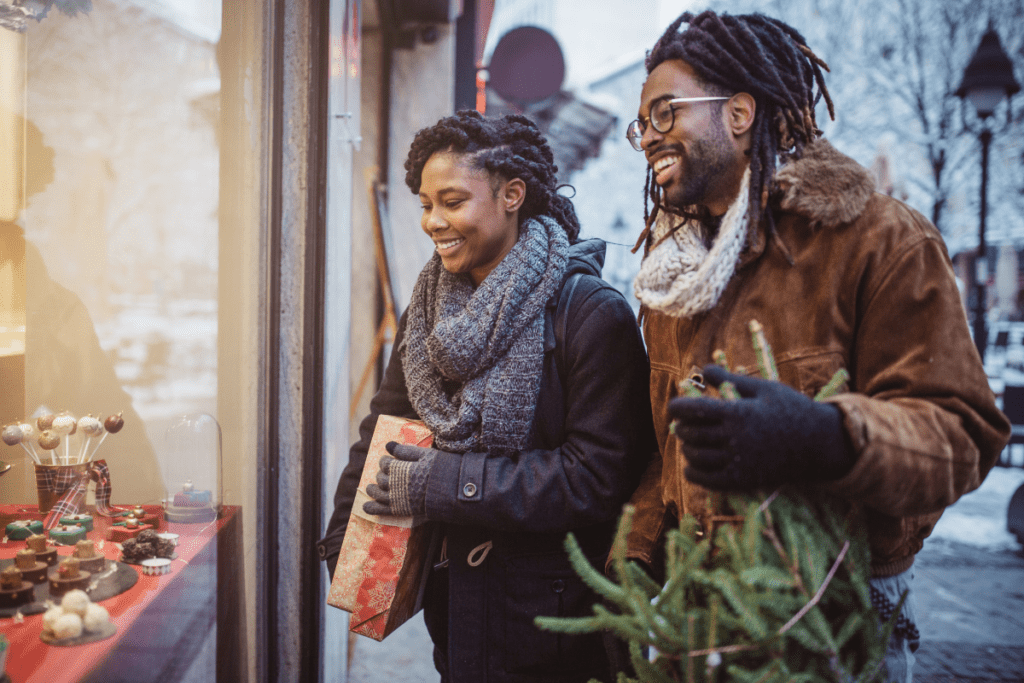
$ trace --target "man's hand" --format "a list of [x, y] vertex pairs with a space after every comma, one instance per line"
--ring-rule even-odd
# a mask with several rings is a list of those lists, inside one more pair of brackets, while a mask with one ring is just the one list
[[389, 454], [394, 457], [382, 456], [375, 484], [367, 486], [367, 493], [375, 500], [364, 502], [363, 509], [367, 514], [377, 515], [411, 516], [425, 513], [425, 498], [428, 478], [433, 459], [439, 451], [433, 449], [389, 442], [385, 447]]
[[669, 402], [668, 413], [675, 422], [674, 434], [680, 439], [688, 464], [684, 473], [687, 480], [707, 488], [719, 490], [748, 490], [774, 487], [786, 483], [837, 479], [849, 471], [854, 464], [855, 454], [843, 428], [841, 412], [837, 406], [824, 402], [816, 402], [784, 384], [730, 373], [717, 365], [709, 365], [704, 368], [705, 382], [718, 388], [726, 380], [735, 386], [740, 396], [738, 400], [680, 397]]

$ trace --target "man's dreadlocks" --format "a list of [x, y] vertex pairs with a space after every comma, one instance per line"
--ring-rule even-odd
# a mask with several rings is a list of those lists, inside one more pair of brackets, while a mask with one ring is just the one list
[[[822, 134], [816, 125], [814, 110], [818, 100], [824, 96], [830, 117], [834, 120], [834, 109], [821, 69], [829, 70], [827, 64], [812, 52], [801, 34], [785, 23], [760, 14], [732, 15], [704, 11], [698, 15], [686, 12], [670, 25], [648, 54], [645, 63], [648, 75], [665, 60], [682, 60], [694, 69], [708, 93], [723, 96], [745, 91], [755, 99], [756, 110], [751, 139], [748, 226], [756, 226], [764, 214], [769, 232], [775, 231], [771, 211], [765, 212], [773, 186], [777, 157], [800, 158], [805, 145]], [[652, 180], [652, 172], [649, 166], [644, 188], [646, 228], [636, 246], [648, 238], [652, 226], [662, 208], [660, 188]], [[678, 31], [683, 22], [690, 25], [684, 32]], [[648, 211], [647, 198], [653, 201], [653, 211]]]
[[432, 155], [439, 152], [466, 154], [472, 167], [489, 172], [490, 176], [507, 180], [519, 178], [526, 184], [526, 196], [519, 212], [520, 224], [529, 218], [544, 214], [553, 218], [564, 228], [571, 244], [578, 239], [580, 224], [571, 200], [557, 193], [557, 167], [549, 144], [534, 122], [522, 115], [509, 115], [499, 118], [487, 118], [475, 111], [467, 110], [442, 119], [432, 126], [421, 130], [416, 134], [405, 163], [407, 186], [417, 195], [420, 189], [423, 168]]

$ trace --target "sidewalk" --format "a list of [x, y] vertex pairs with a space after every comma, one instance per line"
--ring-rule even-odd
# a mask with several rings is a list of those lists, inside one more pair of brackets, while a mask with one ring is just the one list
[[914, 671], [917, 683], [945, 683], [951, 681], [1024, 681], [1024, 555], [1015, 539], [1005, 530], [1006, 508], [1010, 496], [1024, 480], [1024, 470], [995, 468], [979, 490], [966, 496], [946, 512], [915, 562], [915, 588], [918, 622], [923, 636]]

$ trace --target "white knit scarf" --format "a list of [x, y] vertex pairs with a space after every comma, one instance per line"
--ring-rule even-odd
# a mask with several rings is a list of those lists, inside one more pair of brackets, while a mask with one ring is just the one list
[[[645, 306], [674, 317], [689, 317], [713, 308], [733, 275], [747, 237], [747, 216], [750, 172], [749, 167], [744, 174], [738, 195], [726, 212], [710, 250], [705, 245], [702, 236], [703, 229], [698, 221], [684, 219], [663, 211], [659, 215], [652, 232], [655, 246], [644, 258], [634, 284], [635, 297]], [[662, 239], [682, 222], [686, 222], [668, 238]]]

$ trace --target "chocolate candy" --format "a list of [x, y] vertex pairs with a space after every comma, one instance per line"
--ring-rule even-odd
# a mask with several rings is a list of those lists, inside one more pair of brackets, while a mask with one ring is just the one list
[[14, 565], [10, 565], [0, 573], [0, 588], [7, 590], [21, 589], [23, 578], [22, 572]]
[[115, 434], [121, 430], [124, 425], [124, 421], [120, 414], [108, 416], [104, 422], [104, 426], [108, 432]]
[[78, 576], [80, 568], [80, 564], [78, 559], [73, 557], [68, 557], [60, 562], [58, 569], [58, 576], [63, 579], [74, 578]]
[[47, 543], [45, 535], [35, 534], [26, 539], [27, 548], [37, 553], [45, 552]]
[[74, 556], [83, 559], [89, 559], [96, 556], [95, 543], [91, 540], [82, 540], [77, 542], [74, 553]]
[[21, 550], [16, 553], [15, 562], [17, 567], [22, 570], [35, 568], [36, 562], [36, 556], [34, 551], [26, 548]]

